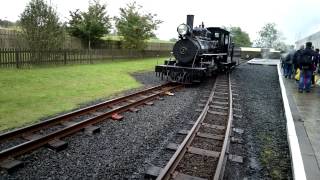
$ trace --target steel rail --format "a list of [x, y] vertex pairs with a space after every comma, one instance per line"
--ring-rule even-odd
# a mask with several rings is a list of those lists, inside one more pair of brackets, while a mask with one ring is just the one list
[[157, 180], [162, 180], [162, 179], [166, 180], [170, 179], [173, 174], [175, 169], [183, 157], [186, 152], [187, 152], [188, 148], [196, 135], [196, 134], [199, 129], [201, 125], [201, 124], [205, 118], [209, 108], [209, 106], [212, 101], [214, 95], [214, 91], [216, 87], [216, 82], [213, 87], [205, 106], [197, 120], [192, 128], [184, 140], [180, 145], [177, 150], [172, 157], [165, 167], [160, 173], [157, 178]]
[[0, 134], [0, 142], [24, 135], [25, 134], [31, 133], [39, 130], [45, 128], [56, 125], [64, 121], [67, 121], [75, 117], [91, 112], [96, 111], [97, 109], [112, 105], [120, 102], [132, 97], [159, 89], [163, 88], [172, 84], [173, 83], [167, 83], [165, 84], [164, 84], [153, 87], [134, 93], [122, 97], [116, 98], [102, 102], [98, 104], [87, 107], [77, 110], [61, 115], [51, 118], [47, 120], [43, 121], [24, 127], [10, 131]]
[[150, 101], [161, 95], [163, 95], [166, 91], [176, 89], [182, 87], [182, 85], [178, 85], [174, 86], [148, 96], [140, 100], [138, 100], [127, 105], [122, 106], [114, 109], [110, 111], [95, 117], [91, 118], [85, 120], [51, 133], [47, 135], [31, 140], [13, 147], [4, 150], [0, 152], [0, 162], [7, 159], [13, 158], [31, 151], [40, 147], [44, 145], [53, 140], [65, 137], [76, 132], [81, 130], [85, 127], [99, 122], [111, 117], [113, 113], [121, 113], [127, 111], [129, 108], [138, 106], [148, 101]]
[[223, 179], [224, 171], [227, 159], [226, 157], [226, 153], [228, 150], [230, 142], [230, 137], [232, 125], [233, 117], [233, 101], [231, 85], [230, 75], [228, 75], [229, 87], [229, 111], [227, 128], [225, 134], [225, 136], [221, 152], [220, 151], [220, 155], [217, 167], [215, 172], [214, 179], [215, 180]]

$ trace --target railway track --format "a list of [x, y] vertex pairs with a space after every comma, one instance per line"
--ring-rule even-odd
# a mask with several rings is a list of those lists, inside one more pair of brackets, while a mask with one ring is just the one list
[[91, 134], [100, 130], [96, 124], [109, 118], [116, 120], [120, 120], [124, 117], [119, 114], [128, 111], [135, 112], [139, 110], [137, 107], [143, 105], [152, 105], [154, 100], [157, 99], [171, 91], [182, 87], [183, 86], [171, 83], [160, 85], [121, 97], [110, 100], [91, 106], [81, 109], [59, 116], [25, 127], [4, 133], [0, 135], [0, 167], [8, 170], [18, 166], [23, 163], [14, 159], [32, 151], [42, 146], [46, 145], [53, 149], [60, 150], [66, 147], [67, 143], [60, 139], [82, 130]]
[[160, 172], [157, 177], [157, 180], [168, 179], [191, 179], [195, 180], [212, 179], [218, 180], [223, 178], [224, 170], [227, 160], [230, 155], [228, 153], [233, 117], [233, 96], [238, 95], [232, 93], [232, 88], [229, 75], [218, 76], [207, 101], [200, 115], [190, 130], [183, 130], [179, 133], [185, 133], [186, 137], [181, 144], [175, 144], [171, 143], [166, 147], [173, 150], [176, 150], [174, 154], [167, 164], [163, 169], [156, 171]]

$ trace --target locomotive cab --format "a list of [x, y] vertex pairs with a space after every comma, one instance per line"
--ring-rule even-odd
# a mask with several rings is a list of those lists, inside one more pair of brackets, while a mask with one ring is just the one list
[[218, 27], [209, 27], [211, 28], [207, 28], [212, 34], [212, 40], [216, 40], [218, 43], [218, 45], [216, 49], [214, 49], [214, 53], [217, 54], [216, 61], [220, 69], [225, 70], [224, 68], [228, 68], [227, 69], [231, 68], [237, 64], [234, 62], [233, 61], [233, 57], [234, 43], [232, 42], [232, 38], [229, 31], [222, 29]]
[[211, 33], [212, 34], [211, 39], [215, 41], [217, 41], [218, 45], [213, 51], [215, 53], [224, 53], [223, 56], [225, 56], [224, 59], [227, 59], [225, 58], [228, 54], [228, 51], [230, 43], [229, 43], [231, 39], [230, 38], [230, 33], [227, 31], [223, 29], [216, 27], [209, 27], [211, 28], [207, 28]]

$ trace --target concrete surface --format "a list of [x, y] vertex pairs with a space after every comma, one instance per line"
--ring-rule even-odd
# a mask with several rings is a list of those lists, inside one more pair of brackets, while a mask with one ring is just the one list
[[276, 65], [280, 63], [280, 60], [278, 59], [265, 59], [253, 58], [253, 59], [248, 61], [247, 63], [250, 64], [265, 65]]
[[283, 81], [285, 86], [290, 107], [292, 114], [301, 152], [304, 166], [306, 174], [308, 180], [320, 180], [320, 170], [319, 166], [320, 158], [320, 111], [318, 110], [320, 107], [320, 87], [314, 87], [310, 93], [298, 93], [298, 85], [294, 79], [287, 79], [282, 76]]

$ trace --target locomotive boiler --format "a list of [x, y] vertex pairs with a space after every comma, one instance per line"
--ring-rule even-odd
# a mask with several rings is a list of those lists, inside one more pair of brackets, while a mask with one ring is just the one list
[[179, 40], [174, 44], [172, 52], [174, 59], [172, 57], [168, 60], [165, 61], [163, 65], [158, 65], [155, 67], [155, 71], [162, 79], [165, 78], [169, 81], [188, 84], [189, 83], [200, 82], [205, 76], [209, 76], [216, 72], [226, 71], [235, 66], [236, 62], [233, 61], [233, 44], [230, 36], [230, 32], [218, 27], [205, 27], [203, 23], [197, 27], [193, 27], [193, 23], [194, 15], [187, 15], [187, 24], [182, 24], [177, 27], [177, 31], [179, 35]]

